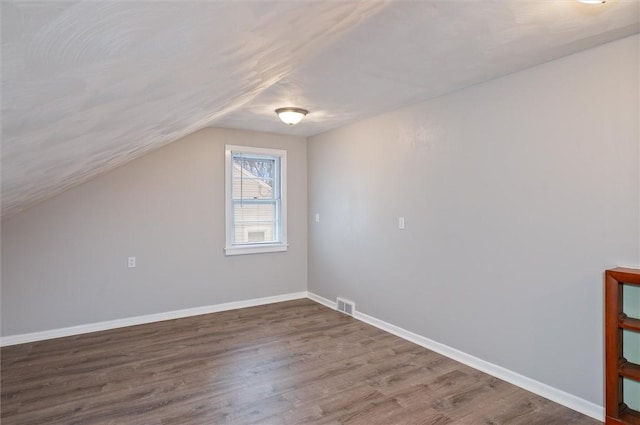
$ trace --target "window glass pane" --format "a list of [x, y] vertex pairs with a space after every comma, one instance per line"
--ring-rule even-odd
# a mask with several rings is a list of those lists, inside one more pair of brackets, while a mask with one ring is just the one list
[[276, 180], [277, 164], [278, 158], [270, 157], [258, 157], [254, 156], [250, 157], [240, 154], [234, 154], [233, 159], [233, 170], [232, 195], [234, 199], [273, 199], [277, 198], [277, 184]]
[[234, 237], [235, 244], [258, 243], [268, 243], [279, 242], [279, 237], [276, 224], [277, 218], [276, 214], [277, 212], [275, 201], [270, 203], [252, 203], [248, 201], [234, 201]]
[[275, 199], [273, 187], [264, 183], [263, 179], [249, 178], [246, 175], [241, 177], [234, 176], [232, 183], [233, 195], [233, 199]]

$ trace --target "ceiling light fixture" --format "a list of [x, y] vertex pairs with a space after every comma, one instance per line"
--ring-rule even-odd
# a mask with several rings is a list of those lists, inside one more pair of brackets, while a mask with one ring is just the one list
[[285, 107], [283, 108], [279, 108], [275, 110], [282, 122], [289, 125], [293, 125], [299, 123], [308, 113], [308, 111], [304, 109], [295, 107]]
[[602, 4], [606, 3], [606, 0], [578, 0], [579, 2], [587, 4]]

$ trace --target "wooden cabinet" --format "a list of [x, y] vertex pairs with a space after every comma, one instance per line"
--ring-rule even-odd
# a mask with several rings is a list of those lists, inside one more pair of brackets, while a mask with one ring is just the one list
[[617, 268], [605, 271], [605, 337], [606, 351], [605, 355], [606, 417], [606, 425], [640, 425], [640, 412], [629, 408], [624, 402], [623, 389], [623, 377], [640, 382], [640, 365], [629, 361], [623, 357], [623, 329], [635, 332], [640, 332], [640, 319], [628, 317], [623, 310], [623, 285], [635, 285], [640, 286], [640, 269]]

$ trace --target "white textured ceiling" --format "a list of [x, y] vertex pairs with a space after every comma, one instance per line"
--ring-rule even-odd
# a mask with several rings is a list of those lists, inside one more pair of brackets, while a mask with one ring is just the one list
[[[640, 2], [636, 0], [609, 0], [603, 5], [583, 5], [573, 0], [437, 1], [392, 2], [318, 1], [83, 1], [2, 1], [2, 215], [6, 218], [36, 203], [205, 126], [231, 127], [309, 136], [382, 112], [475, 84], [640, 31]], [[288, 127], [278, 121], [273, 110], [281, 106], [301, 106], [312, 112], [299, 126]]]

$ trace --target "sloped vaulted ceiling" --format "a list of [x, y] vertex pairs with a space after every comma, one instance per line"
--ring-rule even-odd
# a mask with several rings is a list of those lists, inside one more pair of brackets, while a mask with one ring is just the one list
[[[610, 0], [602, 6], [584, 5], [571, 0], [444, 1], [301, 1], [297, 2], [249, 1], [2, 1], [2, 214], [4, 218], [156, 148], [206, 126], [232, 127], [309, 136], [363, 118], [506, 74], [640, 31], [640, 3], [635, 0]], [[286, 127], [277, 121], [273, 109], [291, 104], [312, 110], [301, 126]]]

